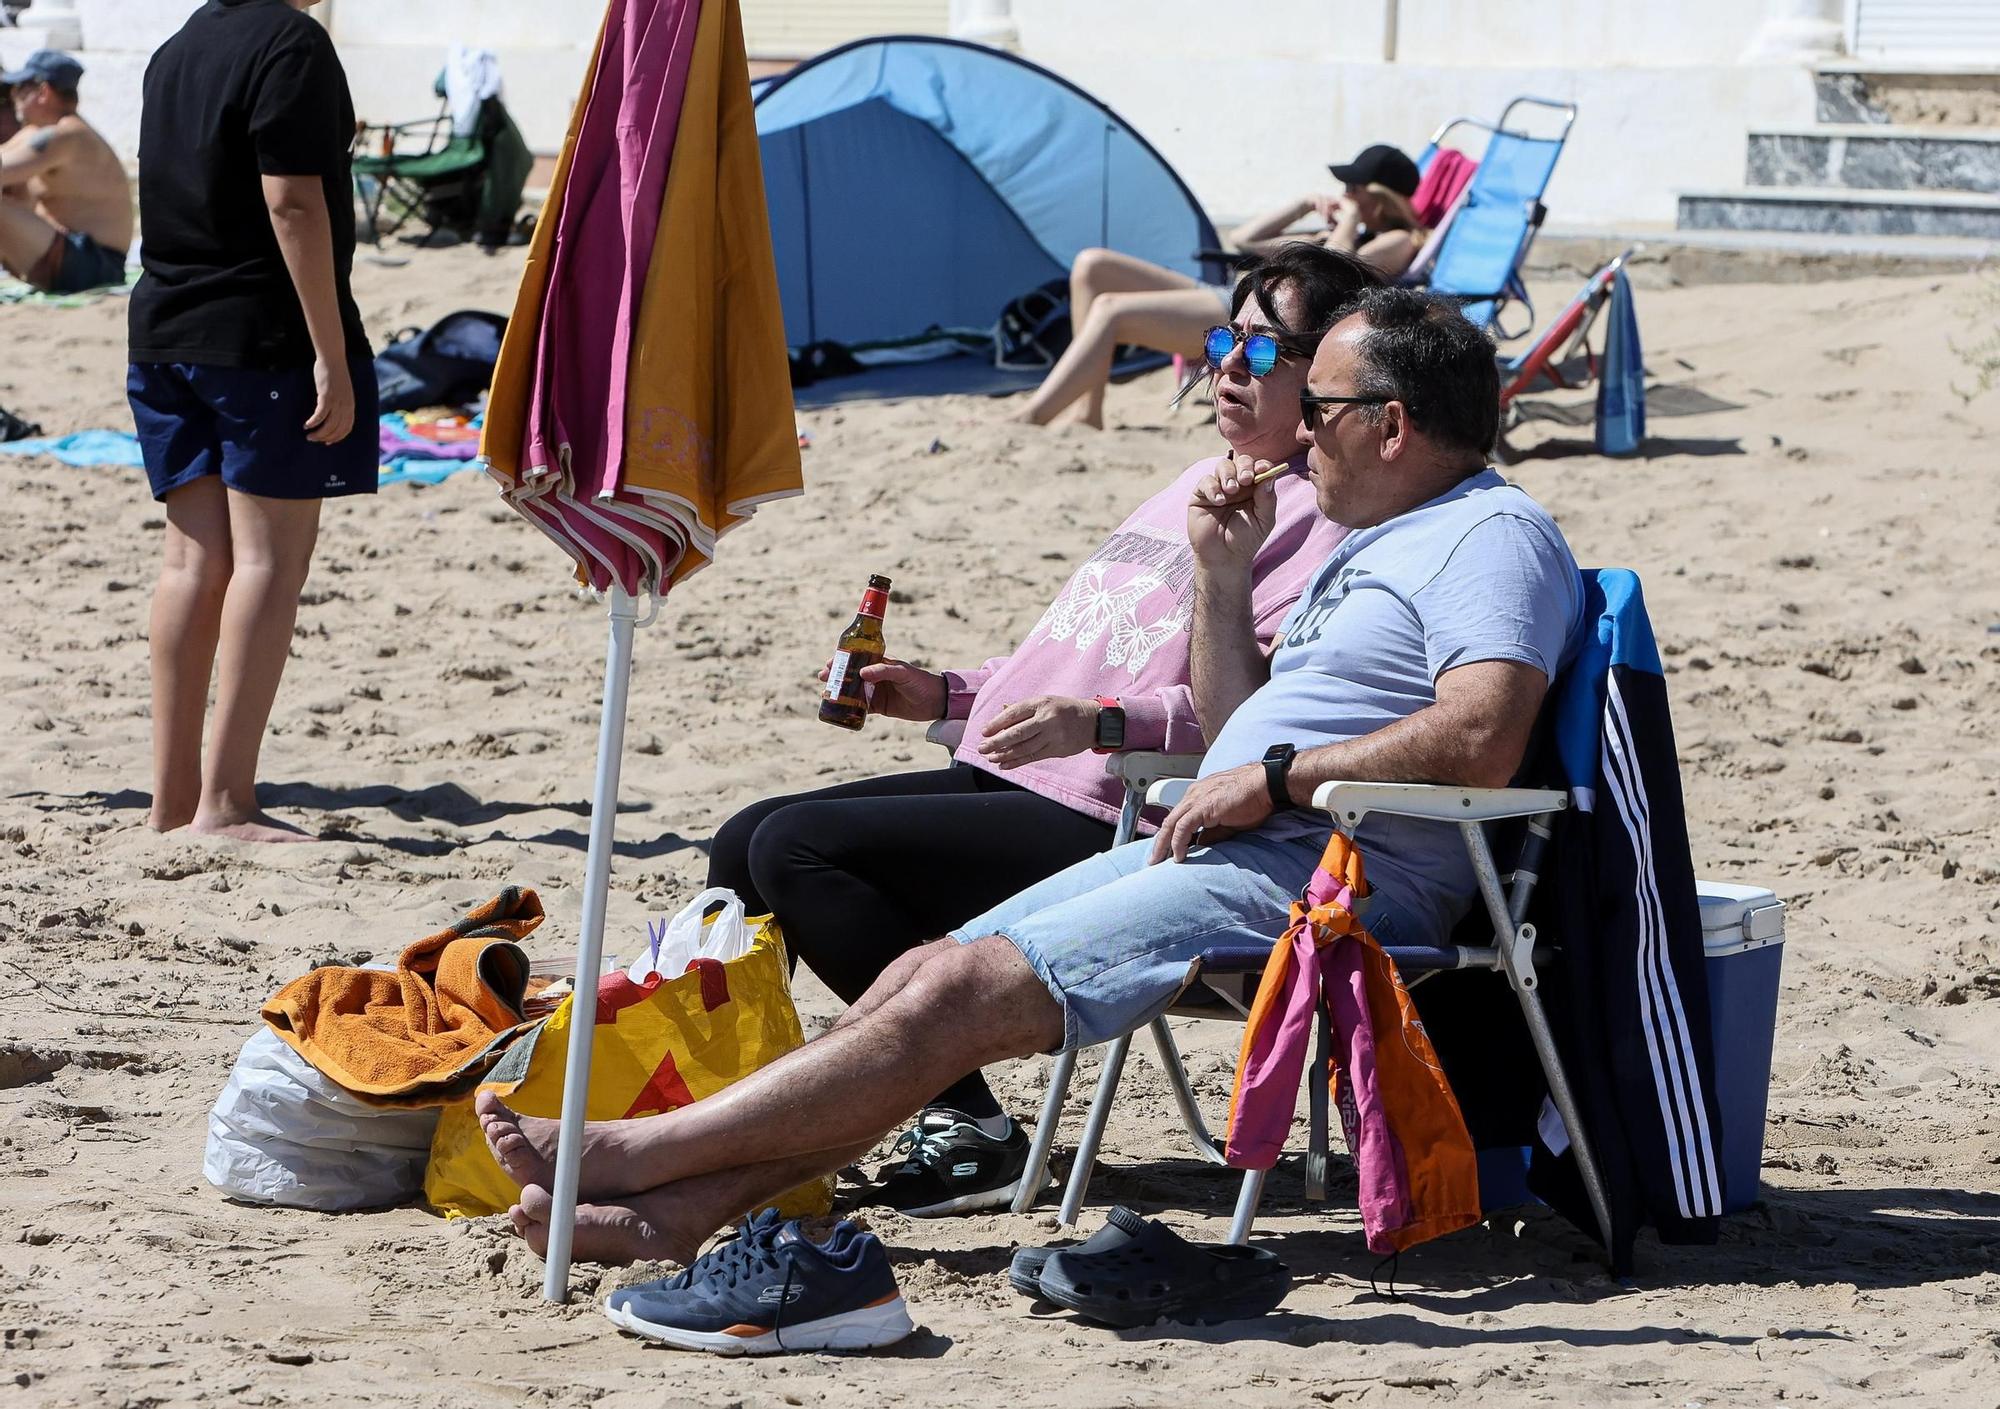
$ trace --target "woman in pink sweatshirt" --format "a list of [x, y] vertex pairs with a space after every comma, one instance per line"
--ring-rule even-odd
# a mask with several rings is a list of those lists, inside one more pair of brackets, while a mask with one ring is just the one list
[[[1082, 565], [1015, 651], [972, 670], [936, 673], [893, 659], [865, 670], [875, 712], [912, 721], [966, 720], [965, 737], [950, 768], [876, 778], [752, 804], [725, 823], [713, 840], [707, 884], [733, 888], [755, 913], [775, 913], [793, 953], [842, 999], [853, 1003], [895, 957], [1110, 844], [1123, 793], [1100, 755], [1120, 748], [1200, 753], [1206, 746], [1189, 685], [1193, 566], [1185, 522], [1194, 487], [1219, 461], [1206, 457], [1139, 506]], [[1252, 615], [1266, 644], [1313, 572], [1347, 531], [1319, 514], [1296, 437], [1300, 394], [1318, 337], [1377, 275], [1349, 256], [1291, 243], [1250, 270], [1234, 289], [1228, 353], [1212, 363], [1218, 430], [1237, 461], [1290, 462], [1297, 471], [1277, 483], [1277, 525], [1255, 562]], [[941, 1093], [907, 1138], [909, 1156], [877, 1188], [878, 1201], [917, 1216], [1005, 1205], [1022, 1175], [1028, 1140], [976, 1073]]]

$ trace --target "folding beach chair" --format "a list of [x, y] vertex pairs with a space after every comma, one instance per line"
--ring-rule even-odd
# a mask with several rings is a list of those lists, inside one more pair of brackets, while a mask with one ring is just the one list
[[[1635, 575], [1620, 569], [1585, 572], [1585, 629], [1550, 692], [1529, 767], [1561, 778], [1562, 788], [1473, 789], [1431, 785], [1335, 782], [1317, 789], [1312, 803], [1351, 839], [1371, 814], [1428, 820], [1458, 830], [1474, 874], [1479, 904], [1445, 945], [1385, 947], [1411, 989], [1451, 972], [1465, 975], [1438, 992], [1452, 1012], [1426, 1024], [1479, 1143], [1512, 1157], [1511, 1179], [1481, 1154], [1482, 1205], [1499, 1208], [1526, 1195], [1520, 1149], [1532, 1144], [1551, 1199], [1601, 1239], [1615, 1271], [1628, 1268], [1636, 1227], [1650, 1221], [1668, 1241], [1711, 1242], [1724, 1207], [1744, 1207], [1755, 1188], [1754, 1162], [1724, 1171], [1725, 1149], [1761, 1149], [1762, 1091], [1733, 1114], [1738, 1128], [1725, 1130], [1717, 1085], [1724, 1070], [1710, 1019], [1699, 891], [1692, 873], [1662, 668]], [[1272, 946], [1260, 944], [1214, 948], [1198, 957], [1167, 1015], [1246, 1017]], [[1077, 1221], [1130, 1036], [1110, 1045], [1063, 1202], [1063, 1223]], [[1323, 1009], [1309, 1076], [1308, 1195], [1326, 1191], [1331, 1025]], [[1015, 1211], [1032, 1206], [1073, 1065], [1066, 1057], [1057, 1064]], [[1247, 1239], [1263, 1192], [1264, 1171], [1248, 1171], [1243, 1179], [1229, 1238]], [[1213, 1156], [1169, 1037], [1161, 1054], [1203, 1156]], [[1169, 808], [1186, 793], [1185, 780], [1144, 783], [1144, 804]], [[1553, 1025], [1541, 997], [1544, 970], [1557, 975], [1565, 1000]], [[1112, 760], [1122, 777], [1145, 780], [1153, 761], [1133, 753]], [[1537, 896], [1544, 869], [1559, 861], [1564, 885]], [[1511, 1018], [1491, 975], [1511, 988], [1520, 1019]], [[1188, 1002], [1200, 988], [1224, 1004], [1204, 1011]], [[1127, 809], [1135, 818], [1142, 801], [1132, 786]]]
[[[1200, 956], [1183, 989], [1166, 1011], [1146, 1024], [1194, 1154], [1209, 1164], [1227, 1166], [1223, 1145], [1207, 1128], [1168, 1019], [1246, 1020], [1270, 952], [1267, 945], [1211, 949]], [[1123, 783], [1124, 798], [1111, 846], [1133, 841], [1144, 806], [1171, 808], [1198, 772], [1203, 756], [1134, 750], [1108, 757], [1105, 771]], [[1081, 1216], [1091, 1177], [1135, 1033], [1128, 1033], [1104, 1045], [1098, 1081], [1063, 1191], [1059, 1223], [1072, 1228]], [[1562, 794], [1527, 790], [1420, 789], [1404, 784], [1395, 796], [1431, 810], [1403, 815], [1439, 815], [1443, 810], [1454, 823], [1470, 816], [1483, 821], [1526, 814], [1503, 804], [1549, 812], [1567, 805]], [[1079, 1057], [1076, 1049], [1057, 1055], [1034, 1131], [1014, 1212], [1028, 1213], [1045, 1185], [1058, 1126]], [[1307, 1198], [1325, 1199], [1330, 1163], [1328, 1094], [1324, 1081], [1309, 1090], [1310, 1131], [1306, 1165]], [[1388, 949], [1402, 969], [1502, 968], [1505, 960], [1496, 949]], [[1234, 1244], [1248, 1241], [1268, 1171], [1244, 1171], [1228, 1240]], [[1526, 855], [1507, 879], [1523, 912], [1535, 880]], [[926, 738], [954, 752], [964, 735], [962, 720], [932, 724]], [[1329, 1063], [1332, 1035], [1323, 1013], [1313, 1066], [1323, 1072]], [[1364, 811], [1389, 812], [1393, 808], [1369, 803]], [[1417, 793], [1436, 794], [1436, 798], [1412, 802]], [[1482, 1180], [1487, 1178], [1486, 1152], [1482, 1152]], [[1535, 981], [1531, 966], [1525, 976], [1531, 990]], [[1502, 1197], [1491, 1208], [1515, 1201]], [[1472, 805], [1471, 814], [1451, 810]], [[1508, 1187], [1519, 1187], [1518, 1172]]]
[[[1524, 420], [1516, 398], [1540, 386], [1579, 391], [1598, 381], [1599, 397], [1596, 440], [1601, 454], [1630, 454], [1638, 451], [1644, 430], [1644, 365], [1636, 343], [1636, 320], [1629, 307], [1630, 291], [1627, 286], [1622, 307], [1632, 343], [1622, 344], [1617, 332], [1621, 307], [1616, 294], [1625, 265], [1640, 246], [1624, 250], [1596, 272], [1544, 332], [1519, 356], [1500, 359], [1501, 427], [1494, 458], [1505, 464], [1516, 459], [1506, 434]], [[1599, 351], [1591, 347], [1590, 336], [1609, 306], [1613, 318]], [[1619, 410], [1630, 420], [1620, 433]]]
[[[1207, 1127], [1168, 1019], [1246, 1020], [1271, 949], [1268, 945], [1217, 948], [1200, 955], [1185, 986], [1167, 1010], [1146, 1025], [1194, 1154], [1207, 1163], [1227, 1167], [1223, 1143]], [[1133, 750], [1108, 757], [1106, 773], [1121, 780], [1125, 795], [1111, 845], [1116, 848], [1137, 837], [1137, 826], [1145, 806], [1171, 808], [1198, 773], [1203, 756]], [[1105, 1043], [1096, 1089], [1064, 1184], [1059, 1223], [1072, 1228], [1078, 1222], [1135, 1032]], [[1420, 789], [1412, 785], [1342, 785], [1346, 787], [1400, 787], [1406, 805], [1423, 805], [1433, 810], [1403, 815], [1438, 815], [1441, 809], [1454, 821], [1527, 815], [1499, 805], [1509, 802], [1547, 812], [1567, 805], [1562, 794], [1527, 790]], [[1079, 1056], [1075, 1049], [1057, 1055], [1012, 1211], [1028, 1213], [1045, 1187], [1053, 1146]], [[1328, 1092], [1324, 1081], [1309, 1089], [1310, 1133], [1306, 1160], [1306, 1197], [1324, 1200], [1330, 1167]], [[1402, 969], [1503, 967], [1504, 958], [1495, 950], [1386, 950]], [[1268, 1170], [1244, 1171], [1228, 1241], [1247, 1242]], [[946, 721], [931, 725], [926, 739], [954, 753], [963, 737], [964, 721]], [[1514, 886], [1523, 912], [1534, 884], [1533, 868], [1525, 854], [1506, 883]], [[1330, 1061], [1331, 1028], [1322, 1015], [1313, 1068], [1324, 1071]], [[1467, 797], [1482, 799], [1469, 815], [1450, 810], [1464, 806]], [[1388, 812], [1395, 809], [1369, 804], [1364, 811]], [[1437, 797], [1409, 803], [1419, 792]], [[1486, 1152], [1482, 1152], [1482, 1180], [1487, 1178]], [[1525, 973], [1530, 990], [1535, 981], [1531, 967]]]
[[1617, 275], [1639, 247], [1634, 245], [1619, 254], [1596, 272], [1544, 332], [1523, 353], [1502, 362], [1501, 408], [1504, 419], [1514, 398], [1544, 382], [1556, 388], [1579, 389], [1588, 385], [1598, 372], [1597, 354], [1589, 346], [1589, 337], [1609, 299]]
[[[1496, 125], [1469, 118], [1455, 118], [1437, 130], [1418, 162], [1421, 169], [1460, 128], [1483, 130], [1489, 135], [1476, 170], [1459, 202], [1441, 223], [1406, 282], [1426, 282], [1434, 291], [1459, 298], [1469, 319], [1505, 341], [1523, 336], [1533, 328], [1534, 312], [1519, 272], [1547, 212], [1541, 199], [1577, 114], [1576, 105], [1523, 95], [1509, 102]], [[1536, 108], [1556, 114], [1559, 124], [1552, 135], [1532, 135], [1525, 124]], [[1527, 322], [1515, 330], [1502, 327], [1501, 314], [1515, 300], [1527, 309]]]
[[357, 194], [363, 207], [365, 236], [378, 247], [384, 237], [396, 235], [412, 218], [422, 218], [431, 236], [444, 230], [475, 237], [489, 249], [507, 243], [534, 159], [503, 101], [496, 96], [484, 100], [472, 135], [456, 136], [448, 107], [443, 101], [439, 76], [440, 109], [435, 117], [396, 124], [358, 126], [352, 167]]
[[[1350, 837], [1370, 813], [1430, 819], [1459, 828], [1472, 859], [1494, 941], [1484, 946], [1385, 946], [1408, 982], [1441, 971], [1484, 969], [1504, 973], [1517, 995], [1554, 1102], [1571, 1132], [1606, 1247], [1612, 1246], [1609, 1206], [1538, 992], [1535, 965], [1552, 957], [1536, 946], [1534, 927], [1524, 922], [1554, 818], [1569, 805], [1566, 793], [1539, 789], [1470, 789], [1411, 784], [1328, 783], [1316, 792], [1313, 805]], [[1199, 1157], [1225, 1166], [1224, 1151], [1204, 1123], [1166, 1019], [1173, 1017], [1245, 1021], [1271, 950], [1269, 945], [1218, 947], [1198, 956], [1186, 986], [1167, 1011], [1149, 1024], [1170, 1088]], [[1078, 1222], [1133, 1034], [1106, 1043], [1098, 1084], [1065, 1186], [1059, 1221], [1066, 1228]], [[1126, 782], [1127, 794], [1121, 821], [1136, 824], [1142, 806], [1170, 808], [1184, 795], [1200, 763], [1197, 757], [1133, 752], [1112, 757], [1106, 769]], [[1322, 1012], [1308, 1077], [1309, 1134], [1305, 1173], [1308, 1199], [1325, 1199], [1330, 1160], [1327, 1084], [1311, 1075], [1328, 1069], [1332, 1040], [1330, 1023]], [[1057, 1124], [1075, 1067], [1073, 1050], [1057, 1057], [1014, 1212], [1028, 1212], [1043, 1186]], [[1232, 1244], [1248, 1241], [1269, 1171], [1250, 1170], [1243, 1176], [1228, 1238]], [[1504, 878], [1496, 865], [1486, 827], [1515, 818], [1526, 822], [1513, 870]]]

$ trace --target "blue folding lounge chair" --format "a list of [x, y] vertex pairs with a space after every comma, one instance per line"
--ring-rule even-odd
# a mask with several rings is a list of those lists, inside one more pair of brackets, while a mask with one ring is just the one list
[[[1497, 125], [1463, 117], [1445, 123], [1433, 136], [1418, 164], [1424, 167], [1458, 127], [1486, 130], [1489, 136], [1475, 174], [1436, 238], [1437, 250], [1425, 266], [1431, 290], [1460, 299], [1468, 319], [1505, 340], [1524, 336], [1534, 325], [1533, 309], [1519, 272], [1547, 212], [1541, 199], [1577, 114], [1575, 105], [1524, 95], [1509, 102]], [[1559, 125], [1553, 135], [1532, 135], [1519, 121], [1539, 108], [1558, 114]], [[1516, 330], [1501, 326], [1501, 314], [1513, 300], [1524, 304], [1529, 320]]]

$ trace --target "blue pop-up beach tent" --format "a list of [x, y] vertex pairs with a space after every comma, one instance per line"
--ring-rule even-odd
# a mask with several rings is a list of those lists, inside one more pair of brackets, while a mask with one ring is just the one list
[[[936, 330], [964, 334], [989, 333], [1009, 302], [1066, 273], [1081, 249], [1101, 245], [1201, 278], [1199, 252], [1219, 244], [1213, 227], [1184, 183], [1148, 142], [1101, 102], [1047, 70], [1002, 52], [958, 41], [912, 35], [858, 40], [757, 86], [755, 111], [788, 345], [796, 349], [829, 342], [847, 348], [903, 343]], [[1039, 376], [996, 371], [990, 351], [865, 372], [801, 389], [802, 399], [1007, 389]]]

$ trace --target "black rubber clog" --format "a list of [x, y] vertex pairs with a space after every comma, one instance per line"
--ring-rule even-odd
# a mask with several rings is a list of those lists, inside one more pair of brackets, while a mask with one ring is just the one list
[[1276, 1306], [1290, 1287], [1286, 1267], [1270, 1250], [1229, 1244], [1191, 1244], [1155, 1221], [1139, 1219], [1136, 1231], [1127, 1223], [1116, 1245], [1093, 1251], [1087, 1244], [1054, 1252], [1039, 1269], [1040, 1296], [1091, 1320], [1121, 1328], [1145, 1326], [1163, 1319], [1202, 1324], [1260, 1315]]
[[1042, 1299], [1041, 1275], [1049, 1259], [1059, 1253], [1098, 1253], [1122, 1246], [1143, 1232], [1149, 1221], [1120, 1205], [1112, 1209], [1104, 1225], [1083, 1242], [1056, 1247], [1024, 1247], [1017, 1250], [1010, 1263], [1009, 1282], [1016, 1290], [1031, 1298]]

